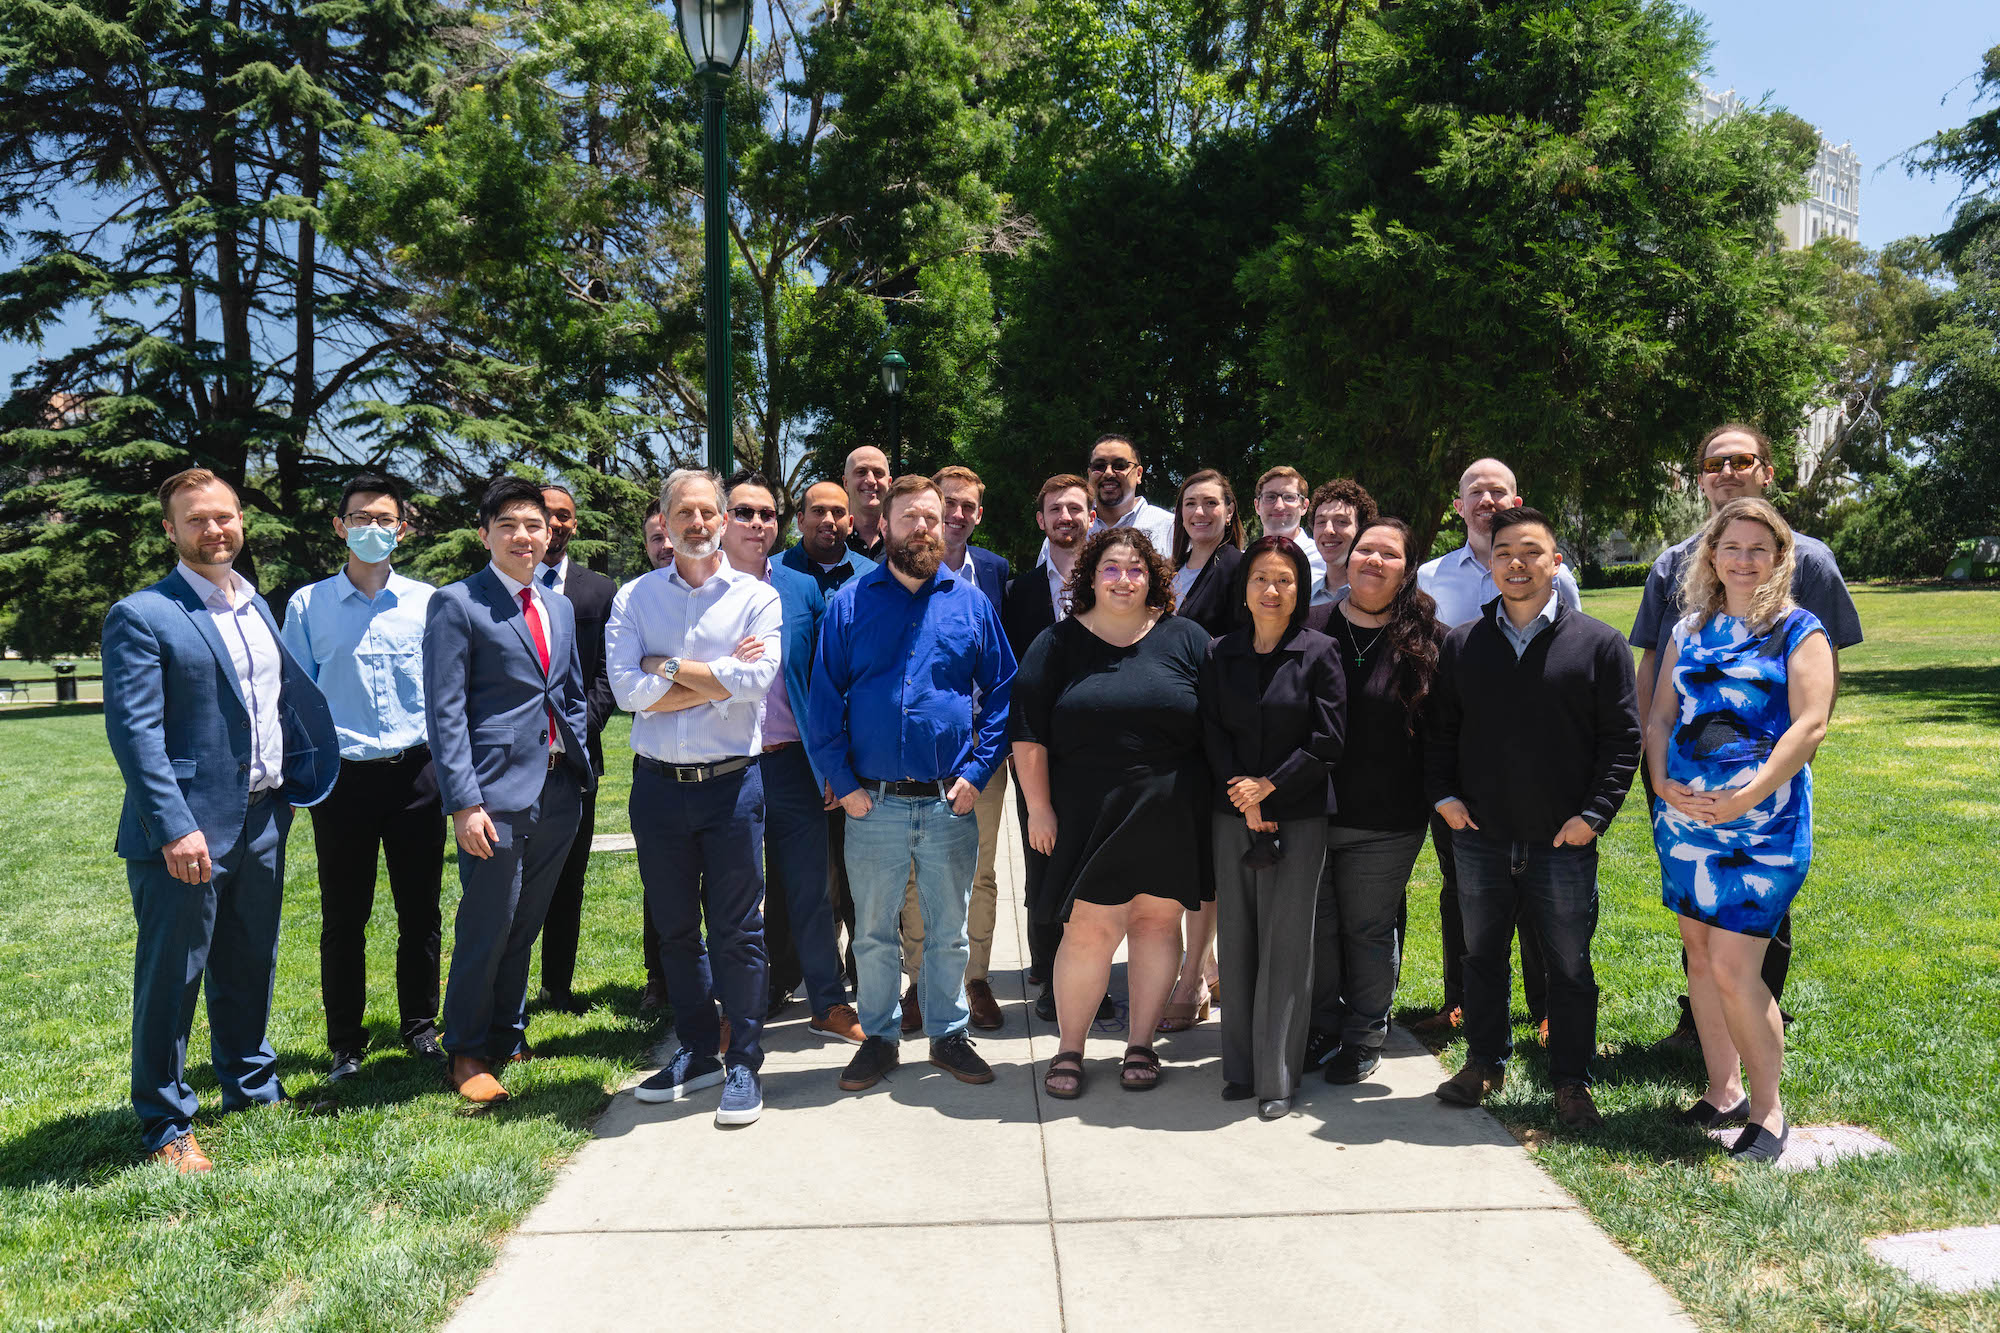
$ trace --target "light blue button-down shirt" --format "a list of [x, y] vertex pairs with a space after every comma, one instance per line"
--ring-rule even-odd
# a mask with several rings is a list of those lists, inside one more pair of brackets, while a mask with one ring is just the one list
[[[1489, 568], [1480, 564], [1467, 545], [1422, 565], [1419, 571], [1419, 587], [1435, 600], [1437, 622], [1448, 629], [1480, 617], [1484, 605], [1500, 595]], [[1580, 595], [1573, 575], [1566, 564], [1557, 567], [1553, 591], [1563, 604], [1573, 610], [1580, 610]]]
[[1552, 588], [1550, 595], [1540, 611], [1522, 628], [1516, 628], [1503, 607], [1496, 609], [1495, 623], [1516, 654], [1517, 661], [1523, 656], [1535, 637], [1554, 622], [1560, 603], [1559, 593]]
[[344, 760], [370, 760], [390, 757], [426, 741], [422, 656], [423, 633], [432, 586], [391, 572], [384, 590], [371, 599], [343, 571], [295, 592], [289, 602], [281, 634], [286, 647], [317, 682], [332, 712]]

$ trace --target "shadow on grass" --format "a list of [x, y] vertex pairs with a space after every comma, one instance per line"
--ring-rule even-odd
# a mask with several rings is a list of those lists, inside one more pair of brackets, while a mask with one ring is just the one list
[[143, 1158], [136, 1118], [128, 1107], [71, 1113], [40, 1124], [0, 1145], [0, 1189], [25, 1189], [46, 1185], [73, 1187], [98, 1183], [107, 1174], [138, 1164]]
[[0, 722], [10, 719], [43, 719], [76, 715], [101, 714], [105, 708], [101, 701], [77, 703], [41, 703], [0, 706]]
[[1910, 721], [1947, 724], [1962, 723], [2000, 724], [2000, 666], [1983, 667], [1947, 667], [1842, 671], [1840, 682], [1841, 691], [1917, 704], [1922, 710]]

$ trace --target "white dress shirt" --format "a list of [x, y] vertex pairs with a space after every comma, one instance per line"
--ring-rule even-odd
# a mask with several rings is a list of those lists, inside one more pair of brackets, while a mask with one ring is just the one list
[[[763, 703], [780, 669], [782, 611], [778, 594], [763, 579], [735, 570], [725, 561], [698, 588], [687, 583], [675, 562], [628, 582], [615, 596], [606, 626], [606, 670], [617, 705], [634, 714], [630, 743], [637, 754], [670, 764], [705, 764], [761, 752]], [[672, 683], [641, 668], [646, 656], [674, 657], [704, 662], [730, 697], [671, 712], [644, 711], [668, 693]], [[747, 635], [763, 641], [764, 656], [748, 664], [732, 656], [737, 645]]]
[[1306, 557], [1311, 571], [1312, 582], [1317, 585], [1323, 582], [1326, 574], [1326, 566], [1325, 559], [1311, 535], [1302, 526], [1294, 530], [1292, 539]]
[[[511, 577], [490, 562], [489, 567], [506, 589], [512, 602], [519, 606], [521, 592], [525, 589], [530, 592], [542, 627], [543, 641], [547, 646], [550, 657], [547, 671], [551, 673], [557, 669], [551, 623], [544, 591], [538, 582], [543, 566], [536, 566], [534, 576], [537, 582], [525, 584]], [[549, 730], [551, 751], [562, 754], [565, 748], [558, 728], [551, 726]], [[532, 628], [529, 637], [533, 640]]]
[[1066, 591], [1068, 578], [1045, 559], [1043, 563], [1048, 584], [1051, 604], [1056, 622], [1069, 616], [1071, 599]]
[[[1484, 605], [1500, 595], [1489, 568], [1478, 561], [1468, 544], [1425, 564], [1419, 570], [1419, 587], [1436, 601], [1436, 621], [1447, 628], [1478, 618]], [[1553, 592], [1571, 610], [1580, 610], [1580, 595], [1574, 578], [1565, 564], [1557, 568]]]
[[256, 792], [277, 788], [283, 783], [284, 742], [279, 707], [282, 679], [279, 643], [254, 605], [255, 588], [241, 575], [229, 570], [227, 586], [215, 584], [182, 561], [177, 569], [206, 609], [228, 653], [251, 723], [251, 754], [249, 764], [249, 791]]

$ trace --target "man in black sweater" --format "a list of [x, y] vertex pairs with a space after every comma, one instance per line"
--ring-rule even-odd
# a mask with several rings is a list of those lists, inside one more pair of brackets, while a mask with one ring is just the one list
[[1511, 1051], [1509, 947], [1516, 911], [1534, 923], [1544, 944], [1548, 968], [1549, 1067], [1559, 1118], [1568, 1129], [1592, 1129], [1602, 1124], [1589, 1092], [1588, 1063], [1595, 1049], [1598, 993], [1589, 948], [1598, 918], [1597, 839], [1622, 805], [1639, 763], [1641, 737], [1631, 653], [1616, 629], [1564, 606], [1553, 588], [1561, 558], [1549, 520], [1533, 508], [1517, 507], [1496, 515], [1492, 530], [1493, 569], [1500, 594], [1477, 619], [1452, 629], [1441, 652], [1436, 687], [1436, 723], [1427, 742], [1427, 785], [1438, 812], [1451, 827], [1465, 930], [1464, 1001], [1467, 1059], [1460, 1072], [1436, 1090], [1447, 1103], [1474, 1106], [1504, 1084], [1504, 1063]]

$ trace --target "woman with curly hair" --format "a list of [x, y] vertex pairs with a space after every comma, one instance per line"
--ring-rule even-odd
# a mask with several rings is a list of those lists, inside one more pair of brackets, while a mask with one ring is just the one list
[[1424, 722], [1444, 631], [1435, 621], [1435, 603], [1418, 585], [1413, 532], [1397, 517], [1374, 518], [1356, 533], [1342, 573], [1346, 586], [1335, 602], [1314, 607], [1311, 621], [1337, 643], [1347, 685], [1348, 740], [1333, 774], [1334, 798], [1314, 925], [1313, 1013], [1306, 1055], [1308, 1069], [1322, 1067], [1331, 1084], [1358, 1084], [1378, 1067], [1398, 978], [1408, 879], [1424, 840], [1430, 809], [1423, 782]]
[[[1067, 1100], [1082, 1093], [1085, 1038], [1107, 988], [1114, 952], [1127, 943], [1131, 1035], [1151, 1035], [1179, 965], [1178, 929], [1183, 913], [1201, 907], [1197, 860], [1208, 852], [1199, 827], [1205, 822], [1210, 784], [1202, 749], [1197, 684], [1210, 637], [1196, 623], [1173, 615], [1172, 569], [1142, 531], [1117, 527], [1092, 536], [1079, 557], [1069, 587], [1071, 614], [1039, 635], [1022, 661], [1012, 692], [1012, 755], [1028, 811], [1028, 843], [1048, 858], [1038, 919], [1066, 923], [1053, 971], [1060, 1046], [1045, 1075], [1049, 1095]], [[1146, 1091], [1157, 1084], [1161, 1066], [1149, 1043], [1125, 1050], [1119, 1081], [1126, 1090]]]
[[1833, 652], [1823, 623], [1790, 599], [1797, 543], [1787, 522], [1763, 499], [1741, 497], [1722, 506], [1710, 519], [1684, 566], [1679, 604], [1688, 609], [1666, 649], [1646, 725], [1645, 758], [1655, 790], [1653, 826], [1666, 906], [1675, 912], [1688, 960], [1689, 997], [1708, 1077], [1706, 1093], [1678, 1118], [1698, 1128], [1745, 1124], [1731, 1152], [1739, 1160], [1772, 1161], [1783, 1153], [1790, 1134], [1779, 1095], [1784, 1050], [1780, 1008], [1761, 975], [1764, 952], [1809, 870], [1812, 852], [1811, 759], [1826, 731], [1836, 685]]

